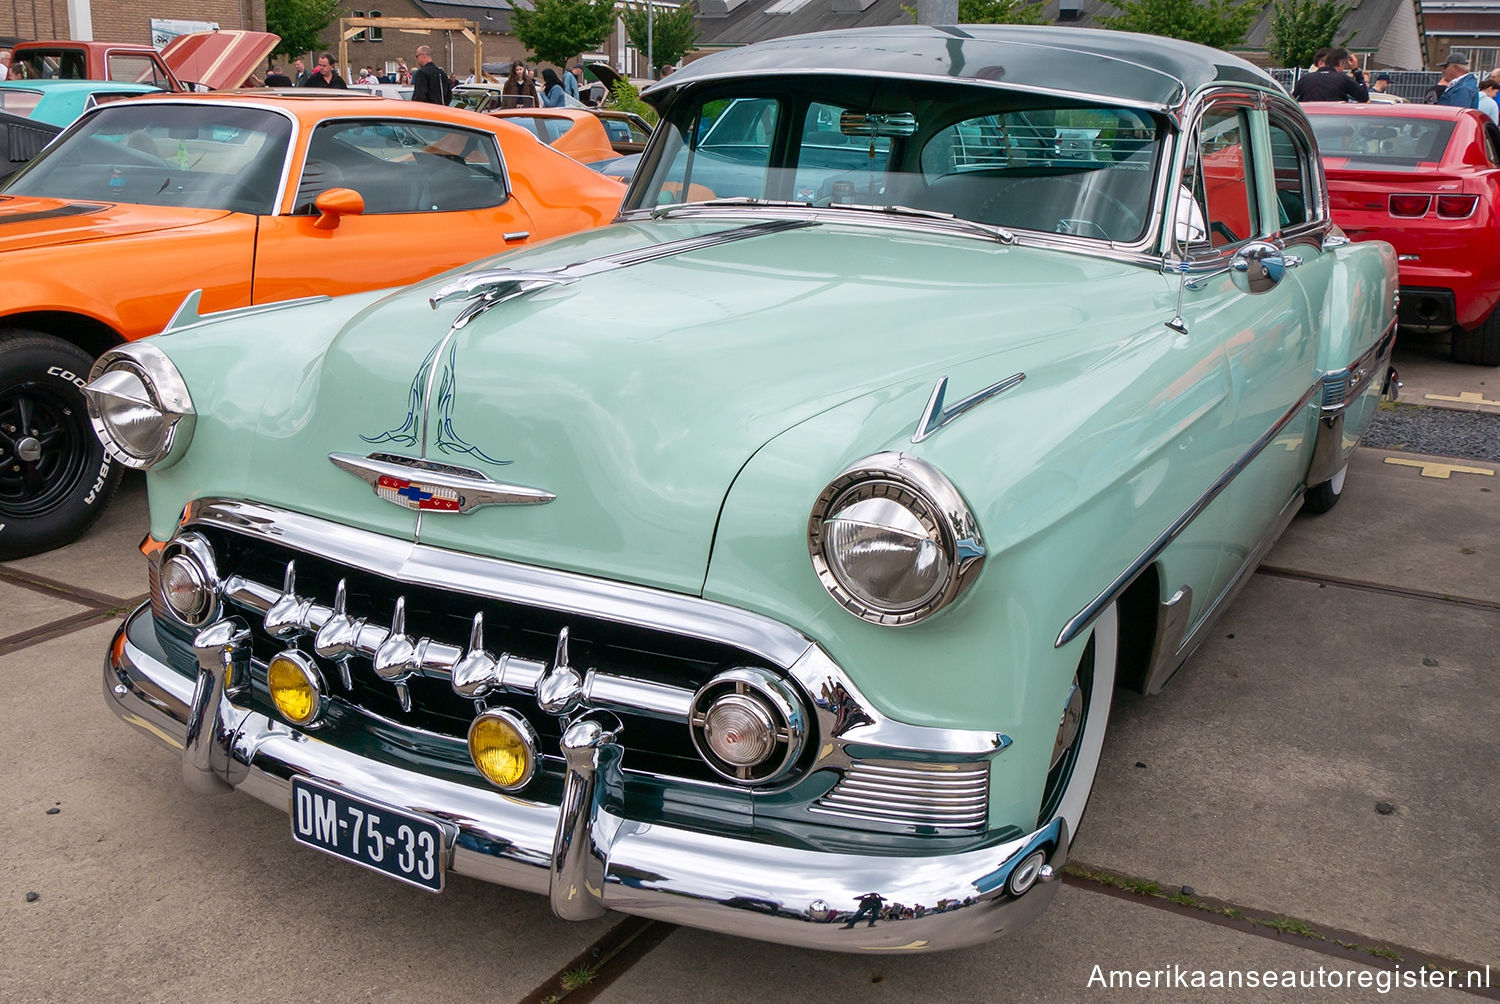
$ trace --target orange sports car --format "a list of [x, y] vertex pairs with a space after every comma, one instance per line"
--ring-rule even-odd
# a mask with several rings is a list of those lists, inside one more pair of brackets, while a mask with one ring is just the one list
[[641, 153], [652, 130], [651, 124], [638, 115], [620, 110], [569, 108], [518, 108], [489, 111], [487, 115], [525, 128], [555, 149], [590, 167], [625, 155]]
[[523, 129], [455, 108], [366, 97], [271, 95], [264, 92], [176, 95], [110, 104], [90, 111], [0, 191], [0, 256], [4, 293], [0, 301], [0, 560], [36, 553], [75, 539], [96, 517], [122, 475], [118, 464], [105, 457], [92, 429], [81, 390], [94, 357], [115, 344], [159, 332], [191, 291], [202, 289], [200, 311], [207, 313], [314, 295], [335, 295], [404, 284], [500, 251], [606, 223], [616, 212], [625, 188], [550, 148]]

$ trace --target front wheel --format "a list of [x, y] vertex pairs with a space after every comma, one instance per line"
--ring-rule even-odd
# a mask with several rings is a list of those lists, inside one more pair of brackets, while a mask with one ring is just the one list
[[1321, 514], [1330, 511], [1337, 503], [1342, 495], [1349, 465], [1345, 464], [1333, 477], [1324, 482], [1308, 487], [1304, 494], [1304, 510], [1314, 514]]
[[1112, 604], [1098, 619], [1078, 665], [1066, 702], [1061, 712], [1059, 729], [1038, 822], [1039, 827], [1060, 816], [1065, 821], [1070, 842], [1075, 838], [1091, 793], [1100, 761], [1115, 681], [1118, 650], [1118, 606]]
[[1474, 330], [1466, 330], [1456, 327], [1451, 331], [1451, 357], [1455, 363], [1486, 366], [1500, 366], [1500, 307], [1496, 307]]
[[79, 348], [50, 335], [18, 329], [0, 330], [0, 561], [21, 558], [55, 548], [77, 539], [99, 517], [124, 473], [105, 453], [90, 424], [82, 388], [93, 362], [89, 355]]

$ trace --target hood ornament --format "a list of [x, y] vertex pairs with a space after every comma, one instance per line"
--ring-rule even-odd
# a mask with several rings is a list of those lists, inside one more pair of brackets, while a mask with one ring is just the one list
[[369, 483], [377, 496], [391, 503], [419, 512], [454, 512], [462, 514], [489, 505], [540, 505], [554, 501], [556, 494], [540, 489], [498, 483], [488, 479], [483, 473], [473, 469], [386, 453], [375, 453], [365, 457], [342, 453], [333, 453], [328, 456], [331, 463]]

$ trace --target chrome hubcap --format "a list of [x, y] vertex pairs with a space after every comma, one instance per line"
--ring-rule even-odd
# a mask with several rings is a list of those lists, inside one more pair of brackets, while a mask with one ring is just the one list
[[1051, 768], [1055, 768], [1072, 745], [1078, 736], [1084, 709], [1083, 692], [1076, 675], [1063, 710], [1051, 760]]
[[20, 440], [16, 445], [16, 454], [19, 459], [25, 462], [34, 462], [40, 459], [42, 450], [40, 440], [29, 436]]

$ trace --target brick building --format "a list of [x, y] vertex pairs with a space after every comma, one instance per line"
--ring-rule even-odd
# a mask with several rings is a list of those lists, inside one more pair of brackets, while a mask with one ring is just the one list
[[[91, 5], [92, 37], [96, 40], [151, 44], [150, 21], [154, 18], [217, 22], [223, 29], [265, 30], [265, 0], [93, 0]], [[0, 35], [22, 39], [73, 38], [67, 0], [0, 0]]]

